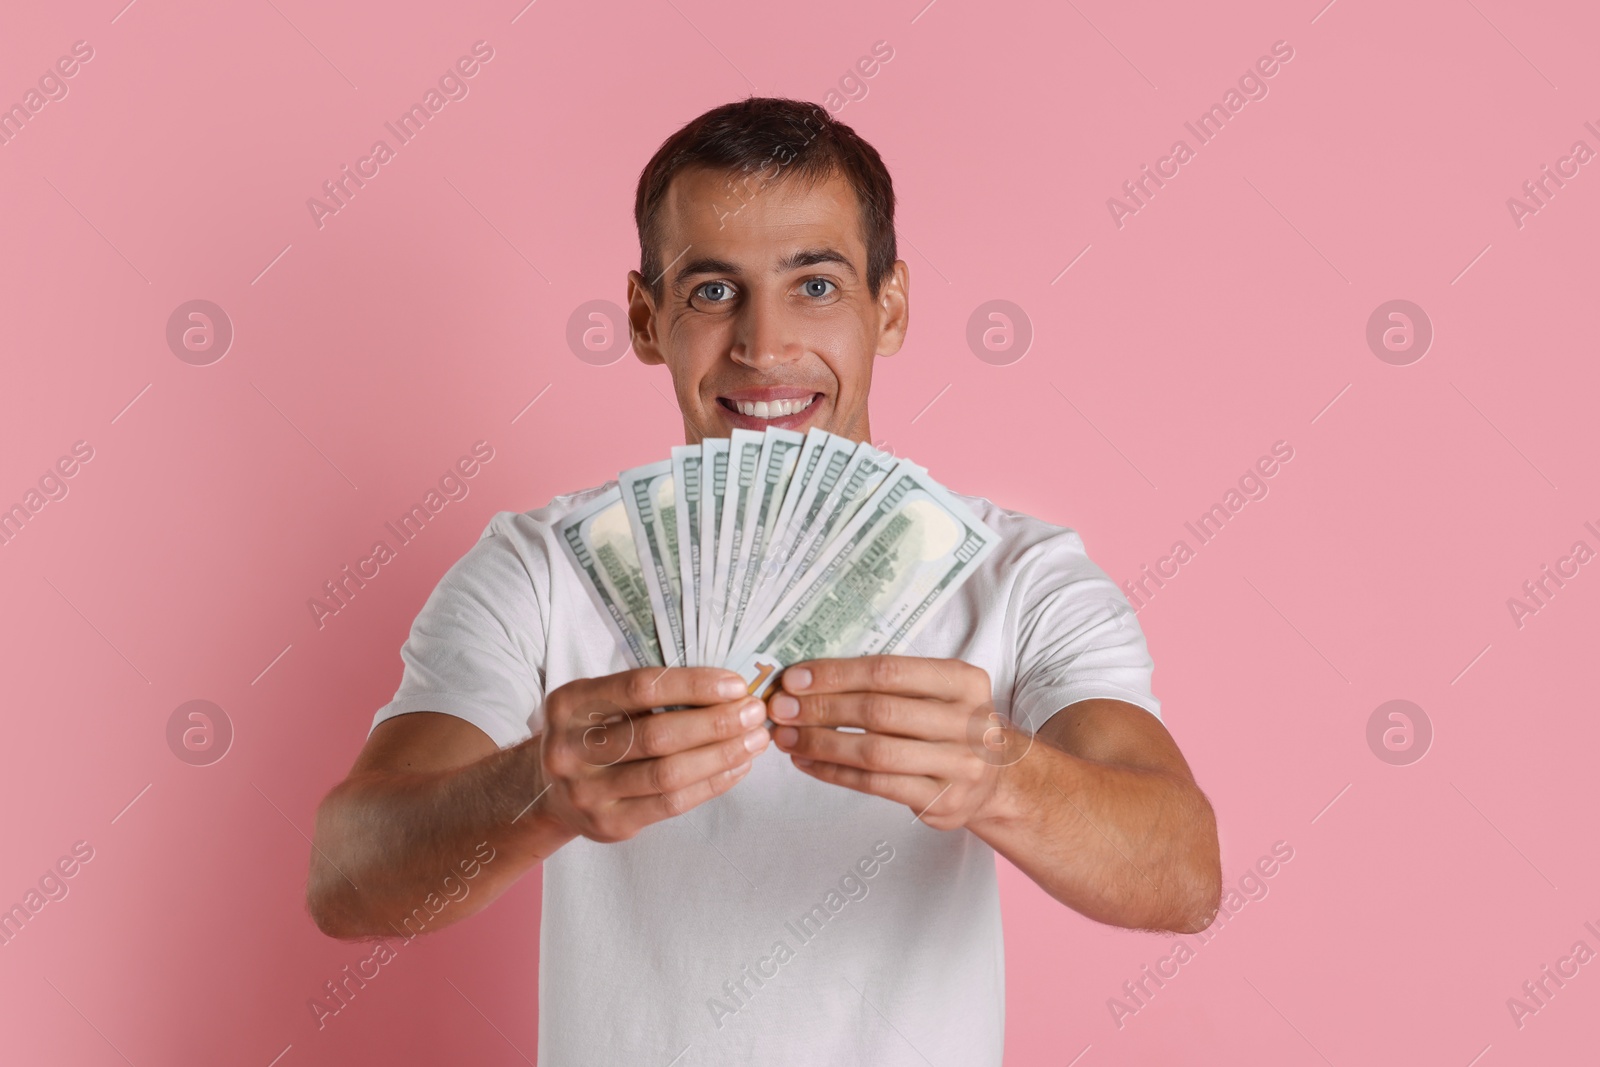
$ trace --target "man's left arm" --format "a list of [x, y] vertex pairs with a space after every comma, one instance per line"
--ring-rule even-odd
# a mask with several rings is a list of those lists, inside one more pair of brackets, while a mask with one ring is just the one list
[[988, 672], [962, 661], [900, 656], [870, 656], [794, 664], [783, 673], [783, 692], [770, 698], [775, 743], [812, 777], [906, 804], [921, 821], [939, 830], [968, 828], [1058, 900], [1097, 921], [1119, 926], [1190, 933], [1204, 929], [1216, 914], [1220, 892], [1220, 859], [1214, 814], [1172, 737], [1158, 719], [1143, 708], [1115, 699], [1086, 699], [1071, 704], [1049, 718], [1034, 736], [995, 714]]

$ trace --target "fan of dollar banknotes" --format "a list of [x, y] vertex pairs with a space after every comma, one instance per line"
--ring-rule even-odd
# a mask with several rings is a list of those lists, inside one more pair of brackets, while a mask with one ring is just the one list
[[753, 694], [770, 695], [784, 666], [806, 659], [888, 653], [906, 644], [991, 551], [999, 536], [917, 464], [864, 444], [814, 428], [805, 434], [773, 428], [762, 431], [734, 429], [730, 436], [672, 448], [670, 458], [621, 472], [616, 483], [562, 520], [556, 533], [592, 600], [633, 666], [719, 666], [741, 673]]

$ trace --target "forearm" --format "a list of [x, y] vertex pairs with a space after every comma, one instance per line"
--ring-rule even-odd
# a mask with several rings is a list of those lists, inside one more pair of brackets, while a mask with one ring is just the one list
[[1220, 866], [1213, 809], [1197, 786], [1168, 773], [1083, 759], [1038, 740], [1023, 759], [1002, 771], [990, 813], [968, 826], [1060, 902], [1097, 921], [1130, 928], [1195, 932], [1210, 924], [1220, 893]]
[[[539, 736], [454, 770], [420, 773], [375, 773], [352, 776], [328, 794], [318, 809], [307, 898], [318, 927], [331, 936], [349, 938], [405, 933], [405, 920], [422, 907], [432, 929], [448, 925], [481, 910], [526, 872], [576, 835], [547, 817], [534, 802], [543, 790]], [[430, 895], [450, 902], [435, 914], [426, 907]]]

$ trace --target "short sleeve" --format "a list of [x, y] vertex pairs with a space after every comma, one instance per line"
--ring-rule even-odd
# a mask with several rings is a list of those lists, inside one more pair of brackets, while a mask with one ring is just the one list
[[1077, 532], [1060, 529], [1032, 546], [1017, 564], [1015, 579], [1017, 665], [1011, 703], [1011, 718], [1034, 732], [1060, 709], [1084, 699], [1107, 698], [1134, 704], [1160, 718], [1160, 704], [1150, 688], [1154, 666], [1142, 631], [1124, 594], [1100, 568], [1090, 560]]
[[416, 617], [401, 650], [403, 676], [393, 699], [375, 713], [373, 728], [386, 719], [411, 712], [428, 711], [455, 715], [477, 725], [503, 749], [531, 737], [542, 726], [544, 617], [533, 572], [545, 560], [536, 543], [517, 535], [514, 512], [503, 512], [495, 516], [476, 543], [444, 574]]

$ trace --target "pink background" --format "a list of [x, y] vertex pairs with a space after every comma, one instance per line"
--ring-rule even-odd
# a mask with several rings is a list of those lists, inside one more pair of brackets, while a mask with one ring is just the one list
[[[306, 1001], [368, 949], [323, 938], [302, 910], [314, 805], [347, 768], [400, 675], [398, 648], [428, 591], [497, 510], [523, 510], [663, 454], [682, 434], [663, 369], [580, 361], [564, 340], [568, 316], [586, 300], [624, 301], [635, 176], [664, 136], [704, 109], [753, 93], [820, 100], [879, 39], [895, 53], [838, 114], [879, 148], [895, 177], [915, 315], [906, 349], [877, 372], [873, 433], [954, 487], [1074, 528], [1113, 578], [1133, 579], [1280, 439], [1295, 456], [1142, 610], [1167, 721], [1220, 815], [1224, 876], [1232, 885], [1280, 840], [1295, 852], [1252, 901], [1119, 1028], [1107, 1001], [1173, 947], [1170, 938], [1094, 925], [1004, 865], [1009, 1063], [1552, 1064], [1594, 1055], [1600, 963], [1590, 963], [1519, 1029], [1505, 1002], [1600, 923], [1593, 683], [1600, 563], [1590, 562], [1519, 628], [1506, 602], [1580, 540], [1600, 551], [1593, 322], [1600, 162], [1591, 162], [1519, 228], [1505, 202], [1600, 124], [1593, 6], [1471, 2], [1198, 5], [830, 3], [744, 7], [693, 0], [585, 7], [551, 1], [389, 5], [98, 0], [13, 13], [0, 40], [0, 104], [18, 100], [79, 39], [95, 54], [0, 152], [4, 220], [0, 504], [9, 508], [81, 439], [95, 454], [0, 552], [7, 695], [0, 906], [15, 904], [79, 840], [95, 855], [0, 954], [1, 1060], [64, 1064], [524, 1063], [536, 1048], [538, 877], [528, 877], [483, 915], [410, 946], [319, 1032]], [[306, 603], [480, 439], [495, 460], [321, 630]], [[469, 86], [320, 230], [305, 205], [479, 39], [495, 50]], [[1120, 229], [1105, 203], [1214, 102], [1279, 39], [1295, 58]], [[989, 299], [1012, 300], [1033, 323], [1032, 348], [1008, 366], [979, 361], [965, 342], [968, 317]], [[195, 367], [167, 347], [167, 318], [193, 298], [220, 304], [237, 333], [224, 359]], [[189, 699], [215, 701], [236, 731], [225, 759], [192, 767], [167, 747], [167, 719]], [[1366, 345], [1368, 316], [1394, 298], [1421, 305], [1436, 335], [1421, 361], [1391, 366]], [[1391, 698], [1420, 705], [1435, 735], [1424, 760], [1392, 766], [1368, 748], [1367, 719]]]

